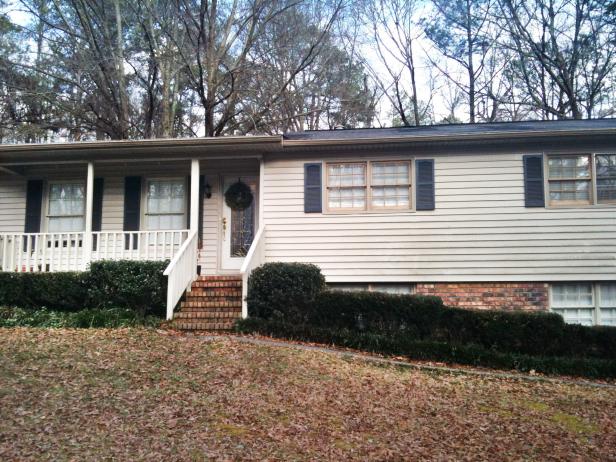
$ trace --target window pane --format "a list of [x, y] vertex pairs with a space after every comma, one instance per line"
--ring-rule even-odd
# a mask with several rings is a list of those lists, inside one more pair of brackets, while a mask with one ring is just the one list
[[600, 313], [599, 324], [602, 325], [612, 326], [616, 326], [616, 308], [601, 308]]
[[552, 286], [552, 307], [559, 308], [593, 307], [592, 284], [588, 283], [589, 284], [558, 284]]
[[393, 294], [413, 294], [413, 287], [409, 284], [397, 284], [377, 283], [371, 285], [372, 291]]
[[594, 323], [593, 317], [594, 309], [573, 309], [575, 308], [565, 309], [560, 308], [552, 310], [562, 316], [563, 316], [565, 323], [580, 324], [587, 326], [592, 326]]
[[590, 156], [586, 155], [581, 155], [577, 156], [568, 156], [558, 157], [550, 156], [548, 159], [548, 165], [549, 179], [559, 179], [564, 178], [568, 179], [585, 178], [590, 178]]
[[399, 187], [376, 187], [372, 188], [372, 200], [371, 202], [373, 207], [403, 207], [408, 208], [410, 204], [409, 199], [409, 186]]
[[49, 201], [49, 215], [52, 216], [83, 215], [85, 208], [85, 193], [83, 185], [75, 184], [54, 184], [50, 186]]
[[550, 201], [579, 201], [590, 202], [590, 181], [584, 180], [582, 181], [550, 181], [549, 183]]
[[368, 283], [361, 284], [363, 283], [334, 283], [329, 285], [330, 289], [333, 290], [349, 292], [353, 292], [368, 291]]
[[148, 213], [183, 213], [185, 206], [185, 186], [183, 180], [157, 180], [155, 181], [150, 181], [148, 186], [147, 209]]
[[616, 201], [616, 154], [612, 154], [610, 155], [596, 155], [597, 189], [597, 200], [599, 203]]
[[365, 168], [365, 164], [335, 164], [329, 165], [329, 174], [328, 178], [330, 187], [342, 187], [365, 186], [366, 182]]
[[382, 162], [376, 162], [372, 164], [372, 185], [407, 185], [410, 183], [409, 178], [409, 162], [390, 162], [386, 163]]
[[603, 283], [599, 285], [600, 295], [600, 307], [616, 308], [616, 283]]
[[48, 224], [48, 231], [53, 233], [58, 232], [82, 232], [85, 228], [85, 222], [84, 217], [50, 217]]

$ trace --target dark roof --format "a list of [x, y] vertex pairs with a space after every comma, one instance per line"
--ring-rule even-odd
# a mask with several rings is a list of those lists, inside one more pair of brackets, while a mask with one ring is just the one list
[[349, 141], [357, 139], [380, 139], [385, 140], [395, 138], [421, 139], [428, 138], [453, 138], [476, 137], [500, 135], [530, 135], [538, 133], [578, 132], [612, 130], [616, 130], [616, 119], [594, 119], [588, 120], [531, 121], [463, 124], [451, 124], [410, 127], [353, 129], [320, 130], [286, 133], [283, 138], [289, 141]]

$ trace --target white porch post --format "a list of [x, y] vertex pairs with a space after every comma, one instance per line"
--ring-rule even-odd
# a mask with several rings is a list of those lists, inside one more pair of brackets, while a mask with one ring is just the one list
[[190, 204], [190, 231], [198, 231], [199, 227], [199, 191], [200, 187], [199, 183], [200, 175], [200, 163], [198, 159], [191, 159], [191, 181]]
[[88, 162], [87, 167], [86, 192], [85, 229], [82, 254], [82, 266], [83, 270], [86, 270], [91, 260], [93, 238], [92, 240], [92, 227], [93, 205], [94, 172], [94, 166], [93, 162]]

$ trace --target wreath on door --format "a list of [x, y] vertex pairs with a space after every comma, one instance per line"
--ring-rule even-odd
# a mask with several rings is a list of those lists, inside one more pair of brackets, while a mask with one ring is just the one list
[[241, 211], [247, 209], [252, 204], [254, 197], [250, 186], [238, 179], [238, 181], [232, 184], [225, 193], [225, 203], [233, 210]]

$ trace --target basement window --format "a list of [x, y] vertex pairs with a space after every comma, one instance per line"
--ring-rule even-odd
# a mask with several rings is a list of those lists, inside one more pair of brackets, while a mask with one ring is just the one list
[[561, 315], [567, 323], [579, 324], [588, 326], [597, 325], [605, 325], [616, 326], [616, 282], [607, 282], [605, 283], [569, 283], [555, 284], [551, 286], [551, 310]]
[[328, 285], [331, 290], [335, 290], [349, 292], [358, 292], [362, 291], [377, 292], [393, 294], [413, 294], [415, 291], [415, 285], [407, 283], [332, 283]]

